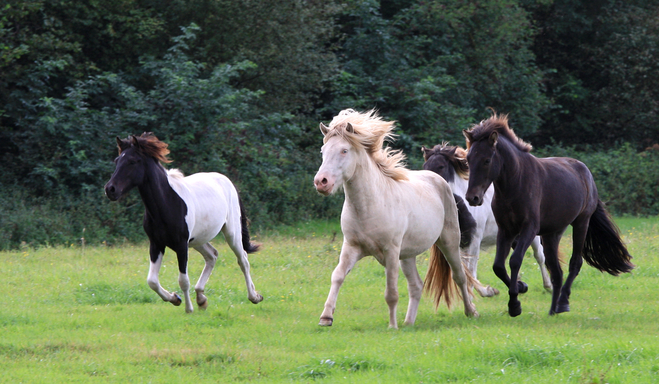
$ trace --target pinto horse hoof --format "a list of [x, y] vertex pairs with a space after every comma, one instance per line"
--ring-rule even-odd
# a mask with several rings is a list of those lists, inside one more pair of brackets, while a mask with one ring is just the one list
[[257, 294], [256, 298], [252, 299], [253, 298], [248, 299], [254, 304], [257, 304], [263, 300], [263, 296], [257, 293]]
[[527, 284], [521, 280], [517, 282], [518, 292], [521, 294], [528, 292], [528, 284]]
[[201, 310], [206, 310], [208, 306], [208, 300], [206, 299], [204, 299], [204, 301], [200, 303], [201, 302], [197, 302], [198, 306]]
[[180, 306], [182, 302], [182, 300], [180, 296], [176, 293], [174, 291], [173, 295], [174, 297], [170, 302], [175, 306]]
[[319, 323], [320, 326], [332, 326], [333, 322], [333, 318], [331, 317], [321, 317]]

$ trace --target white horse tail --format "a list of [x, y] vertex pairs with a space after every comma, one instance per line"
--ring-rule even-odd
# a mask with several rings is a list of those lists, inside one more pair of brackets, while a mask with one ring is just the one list
[[262, 244], [250, 242], [250, 236], [248, 226], [248, 222], [245, 211], [244, 206], [240, 197], [238, 197], [240, 209], [240, 213], [241, 215], [240, 219], [242, 231], [242, 242], [244, 250], [248, 253], [253, 253], [258, 251], [261, 245]]
[[435, 303], [435, 308], [437, 308], [443, 298], [449, 308], [452, 306], [452, 302], [456, 295], [461, 296], [458, 288], [452, 277], [451, 269], [445, 257], [437, 245], [433, 244], [430, 250], [429, 268], [424, 281], [424, 291], [432, 295]]

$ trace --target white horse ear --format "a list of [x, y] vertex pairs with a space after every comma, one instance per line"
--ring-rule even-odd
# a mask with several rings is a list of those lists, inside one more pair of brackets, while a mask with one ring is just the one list
[[498, 138], [498, 133], [495, 131], [493, 131], [490, 135], [488, 140], [490, 145], [490, 146], [494, 146], [497, 144]]
[[351, 123], [347, 123], [346, 127], [346, 131], [349, 133], [354, 133], [354, 128]]
[[326, 136], [328, 134], [329, 130], [330, 129], [321, 122], [320, 125], [321, 134], [322, 132], [323, 136]]

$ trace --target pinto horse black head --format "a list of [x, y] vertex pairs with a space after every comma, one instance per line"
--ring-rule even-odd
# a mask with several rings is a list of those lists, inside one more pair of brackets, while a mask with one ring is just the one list
[[451, 146], [445, 142], [430, 149], [422, 147], [424, 159], [423, 169], [432, 171], [438, 174], [448, 182], [453, 182], [456, 174], [460, 177], [467, 179], [469, 170], [466, 158], [466, 153], [463, 149], [456, 146]]
[[116, 138], [119, 155], [115, 160], [116, 168], [111, 178], [105, 186], [105, 192], [107, 197], [112, 201], [116, 201], [133, 188], [142, 185], [144, 179], [146, 167], [150, 165], [149, 161], [158, 164], [158, 161], [170, 162], [166, 156], [169, 152], [166, 144], [160, 141], [150, 132], [146, 132], [139, 136], [131, 136], [126, 139]]

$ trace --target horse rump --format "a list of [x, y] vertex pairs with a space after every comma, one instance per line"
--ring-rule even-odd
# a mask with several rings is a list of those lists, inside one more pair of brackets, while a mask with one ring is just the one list
[[600, 200], [596, 209], [590, 219], [583, 250], [583, 259], [590, 265], [601, 271], [616, 276], [622, 273], [630, 272], [635, 267], [631, 262], [631, 256], [622, 241], [619, 230], [604, 207], [604, 203]]

